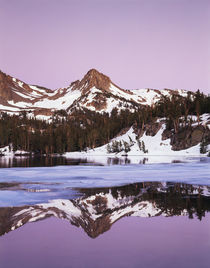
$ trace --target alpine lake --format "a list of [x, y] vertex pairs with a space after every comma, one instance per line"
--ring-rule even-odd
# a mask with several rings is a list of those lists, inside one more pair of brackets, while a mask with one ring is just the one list
[[23, 267], [38, 268], [100, 268], [104, 267], [122, 268], [153, 267], [210, 268], [210, 158], [174, 158], [166, 157], [162, 161], [161, 157], [143, 158], [137, 157], [131, 158], [122, 158], [70, 159], [63, 157], [17, 157], [12, 158], [0, 157], [0, 268], [18, 268]]

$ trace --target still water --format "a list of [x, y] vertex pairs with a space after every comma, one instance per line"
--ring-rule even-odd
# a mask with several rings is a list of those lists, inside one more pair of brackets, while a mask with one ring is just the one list
[[84, 156], [81, 158], [70, 158], [62, 156], [56, 155], [58, 156], [36, 156], [32, 157], [28, 156], [4, 157], [0, 156], [0, 168], [24, 167], [46, 167], [68, 165], [121, 165], [138, 164], [143, 165], [141, 164], [167, 163], [171, 163], [206, 162], [210, 162], [210, 158], [203, 157], [167, 156], [151, 156], [147, 157], [143, 156], [116, 157], [96, 156]]
[[51, 166], [70, 165], [75, 165], [84, 164], [88, 162], [86, 159], [71, 159], [64, 157], [60, 156], [50, 157], [43, 156], [37, 157], [39, 156], [35, 157], [21, 156], [23, 157], [0, 157], [0, 168], [4, 168], [21, 167], [36, 167]]
[[186, 217], [177, 217], [167, 218], [163, 217], [149, 218], [126, 217], [115, 223], [110, 230], [98, 237], [93, 239], [88, 236], [80, 229], [74, 226], [70, 225], [68, 221], [51, 218], [31, 224], [29, 224], [0, 238], [0, 251], [1, 267], [8, 268], [14, 267], [47, 268], [68, 268], [72, 267], [79, 268], [94, 268], [121, 267], [125, 268], [144, 267], [161, 267], [184, 268], [188, 267], [195, 268], [209, 268], [210, 258], [209, 254], [210, 242], [210, 218], [209, 214], [202, 221], [194, 220], [190, 220]]
[[74, 165], [46, 166], [39, 167], [31, 165], [26, 169], [22, 166], [0, 169], [0, 267], [8, 268], [25, 267], [57, 268], [70, 267], [155, 267], [191, 267], [207, 268], [210, 264], [210, 176], [209, 161], [176, 162], [165, 164], [137, 165], [128, 163], [121, 165], [102, 165], [85, 161], [78, 161]]

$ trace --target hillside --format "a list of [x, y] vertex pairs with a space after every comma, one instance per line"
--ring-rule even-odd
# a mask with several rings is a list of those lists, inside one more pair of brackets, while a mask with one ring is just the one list
[[64, 154], [68, 157], [91, 157], [97, 159], [97, 157], [105, 155], [109, 157], [132, 156], [159, 156], [161, 160], [161, 156], [194, 156], [205, 155], [210, 149], [209, 142], [210, 144], [210, 114], [203, 114], [200, 118], [200, 123], [198, 124], [196, 116], [192, 116], [190, 117], [193, 123], [191, 127], [181, 128], [176, 134], [171, 130], [167, 130], [165, 119], [158, 119], [151, 123], [145, 124], [144, 128], [139, 129], [138, 127], [134, 125], [128, 129], [125, 129], [114, 138], [110, 140], [110, 142], [105, 145], [92, 149], [88, 150], [85, 152], [73, 152]]

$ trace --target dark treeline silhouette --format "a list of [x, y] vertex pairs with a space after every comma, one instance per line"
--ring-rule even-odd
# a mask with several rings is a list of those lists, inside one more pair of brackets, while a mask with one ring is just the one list
[[70, 115], [64, 110], [56, 111], [50, 121], [44, 121], [28, 117], [26, 111], [22, 111], [19, 115], [12, 115], [2, 112], [0, 115], [0, 147], [10, 145], [12, 150], [23, 150], [40, 154], [62, 153], [68, 151], [79, 151], [97, 147], [106, 144], [122, 130], [133, 125], [140, 129], [144, 129], [145, 124], [150, 123], [161, 117], [165, 117], [167, 128], [176, 133], [179, 129], [188, 126], [192, 123], [188, 115], [197, 115], [198, 125], [200, 121], [199, 116], [205, 113], [210, 113], [210, 96], [206, 96], [198, 91], [194, 93], [189, 92], [185, 98], [178, 95], [173, 95], [170, 97], [164, 97], [155, 105], [151, 106], [141, 106], [136, 108], [135, 112], [130, 112], [129, 109], [120, 111], [116, 108], [112, 110], [111, 114], [105, 113], [101, 114], [86, 109], [73, 111]]

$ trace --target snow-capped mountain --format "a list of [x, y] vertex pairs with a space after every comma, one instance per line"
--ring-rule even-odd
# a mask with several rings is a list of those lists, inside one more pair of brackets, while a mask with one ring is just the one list
[[[90, 237], [94, 238], [110, 229], [115, 222], [126, 216], [141, 217], [169, 216], [178, 215], [187, 216], [197, 215], [198, 218], [203, 215], [203, 211], [210, 211], [209, 204], [210, 190], [208, 186], [194, 186], [182, 184], [178, 184], [155, 182], [140, 183], [118, 187], [98, 189], [81, 189], [80, 191], [84, 196], [73, 200], [63, 199], [52, 200], [47, 203], [21, 207], [0, 208], [0, 236], [18, 228], [27, 223], [34, 222], [53, 216], [62, 219], [66, 219], [72, 224], [78, 227], [82, 227]], [[186, 204], [186, 197], [188, 201]]]
[[24, 110], [30, 112], [32, 116], [35, 115], [51, 116], [55, 110], [65, 110], [70, 113], [75, 108], [83, 109], [84, 108], [102, 113], [102, 112], [106, 112], [110, 113], [115, 107], [119, 110], [129, 108], [131, 111], [141, 105], [151, 105], [155, 103], [163, 96], [170, 96], [174, 94], [180, 95], [184, 97], [187, 96], [187, 91], [183, 90], [173, 90], [165, 89], [161, 90], [151, 89], [126, 90], [119, 87], [112, 82], [110, 78], [94, 69], [91, 69], [84, 77], [82, 80], [75, 81], [65, 88], [61, 88], [54, 90], [44, 88], [39, 86], [29, 85], [18, 79], [12, 77], [0, 71], [0, 111], [3, 111], [11, 113], [18, 113]]

